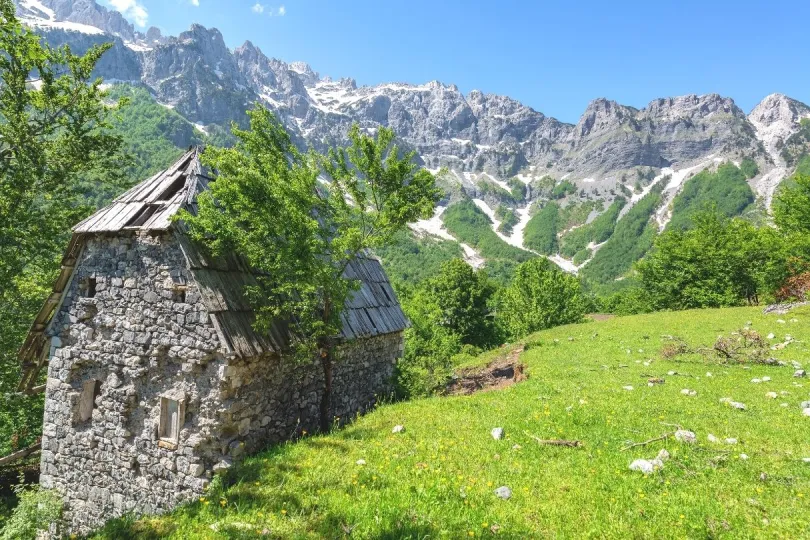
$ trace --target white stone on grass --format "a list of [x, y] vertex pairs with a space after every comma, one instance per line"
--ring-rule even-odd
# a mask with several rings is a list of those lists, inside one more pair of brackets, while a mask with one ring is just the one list
[[793, 376], [797, 378], [801, 378], [806, 377], [806, 371], [802, 369], [799, 369], [795, 371]]
[[756, 384], [758, 384], [762, 382], [762, 379], [758, 378], [755, 378], [750, 381], [750, 382]]
[[710, 433], [710, 434], [707, 435], [707, 440], [712, 443], [716, 443], [719, 442], [719, 439], [714, 435]]
[[512, 495], [511, 489], [507, 486], [501, 486], [494, 491], [495, 495], [500, 498], [504, 500], [508, 500]]
[[775, 339], [775, 334], [771, 333], [770, 332], [767, 336], [767, 339], [771, 340]]
[[623, 386], [623, 389], [629, 391], [635, 390], [634, 389], [634, 387], [630, 385], [625, 385], [627, 386]]
[[765, 377], [762, 377], [762, 382], [767, 382], [771, 381], [771, 377], [767, 376], [763, 376]]
[[676, 440], [689, 444], [695, 443], [697, 440], [696, 434], [691, 431], [680, 429], [675, 432], [674, 436]]
[[739, 459], [742, 460], [748, 460], [749, 458], [749, 456], [743, 453], [742, 452], [739, 456]]
[[778, 396], [779, 395], [775, 392], [767, 392], [765, 396], [770, 399], [776, 399]]
[[636, 459], [630, 464], [629, 469], [635, 471], [641, 472], [644, 474], [651, 474], [655, 468], [653, 463], [651, 460], [641, 459]]
[[504, 429], [500, 427], [496, 427], [491, 430], [491, 434], [492, 438], [496, 440], [500, 440], [503, 438], [504, 434]]
[[366, 461], [363, 459], [359, 459], [356, 461], [356, 465], [360, 466], [364, 466], [366, 465]]
[[738, 440], [735, 438], [726, 438], [725, 441], [726, 444], [734, 445], [738, 443]]
[[802, 412], [804, 416], [806, 416], [810, 417], [810, 408], [804, 408]]
[[687, 396], [696, 396], [697, 394], [697, 392], [696, 391], [691, 389], [685, 388], [686, 389], [682, 389], [680, 393]]
[[399, 433], [403, 433], [405, 430], [404, 426], [400, 425], [397, 425], [392, 429], [392, 433], [396, 434]]

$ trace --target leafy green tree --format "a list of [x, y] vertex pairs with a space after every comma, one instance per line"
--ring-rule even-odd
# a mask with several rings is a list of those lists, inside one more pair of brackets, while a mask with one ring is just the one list
[[486, 348], [496, 344], [495, 329], [490, 314], [491, 309], [490, 304], [496, 289], [490, 282], [485, 271], [477, 271], [461, 259], [453, 259], [443, 264], [439, 275], [427, 281], [424, 287], [439, 307], [439, 317], [433, 322], [459, 336], [461, 343]]
[[[257, 274], [257, 285], [245, 291], [257, 314], [256, 326], [261, 330], [282, 319], [291, 322], [293, 344], [302, 359], [318, 355], [324, 372], [325, 385], [321, 407], [321, 430], [329, 430], [334, 351], [341, 328], [340, 315], [348, 297], [356, 288], [357, 282], [343, 276], [348, 265], [365, 251], [387, 243], [410, 222], [431, 216], [440, 193], [431, 174], [414, 163], [414, 152], [400, 156], [391, 129], [380, 129], [375, 138], [362, 134], [356, 124], [349, 132], [350, 148], [330, 150], [328, 156], [299, 153], [284, 128], [268, 110], [260, 106], [249, 112], [250, 130], [232, 129], [238, 143], [232, 148], [210, 148], [203, 153], [204, 162], [219, 172], [217, 180], [199, 199], [198, 215], [182, 214], [192, 238], [210, 248], [215, 255], [233, 251], [244, 255]], [[332, 180], [327, 187], [321, 187], [318, 179], [321, 172]]]
[[774, 245], [764, 241], [762, 234], [751, 224], [739, 219], [729, 219], [716, 211], [707, 211], [694, 215], [694, 228], [686, 231], [667, 231], [657, 239], [653, 250], [636, 266], [640, 281], [654, 309], [684, 309], [732, 306], [758, 303], [763, 288], [764, 276], [775, 271], [771, 264], [782, 259], [774, 250]]
[[585, 312], [586, 304], [584, 295], [580, 282], [575, 276], [565, 273], [546, 259], [537, 258], [524, 263], [517, 267], [512, 283], [502, 292], [499, 304], [498, 317], [504, 328], [512, 338], [519, 338], [536, 331], [554, 326], [582, 321]]
[[524, 230], [524, 245], [529, 248], [542, 254], [549, 255], [556, 253], [558, 247], [557, 232], [560, 208], [558, 204], [552, 202], [545, 205], [531, 217]]
[[795, 175], [795, 184], [791, 187], [782, 190], [774, 202], [773, 209], [775, 221], [779, 228], [788, 233], [810, 234], [810, 175]]
[[14, 393], [20, 374], [16, 351], [59, 266], [59, 259], [71, 225], [86, 216], [93, 209], [85, 200], [88, 178], [92, 176], [94, 187], [105, 187], [120, 181], [120, 137], [109, 132], [110, 120], [121, 103], [106, 103], [100, 80], [92, 77], [94, 67], [109, 45], [93, 47], [83, 56], [75, 56], [67, 47], [52, 49], [38, 36], [23, 26], [15, 15], [15, 4], [10, 0], [0, 0], [0, 323], [0, 427], [0, 454], [30, 444], [41, 431], [42, 396], [24, 396]]

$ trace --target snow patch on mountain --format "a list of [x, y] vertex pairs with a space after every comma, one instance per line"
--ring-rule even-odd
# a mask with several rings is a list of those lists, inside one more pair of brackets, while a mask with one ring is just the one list
[[434, 236], [448, 240], [457, 241], [444, 226], [441, 217], [447, 207], [443, 206], [437, 206], [432, 217], [426, 220], [419, 220], [413, 223], [409, 224], [410, 228], [418, 233], [420, 233]]

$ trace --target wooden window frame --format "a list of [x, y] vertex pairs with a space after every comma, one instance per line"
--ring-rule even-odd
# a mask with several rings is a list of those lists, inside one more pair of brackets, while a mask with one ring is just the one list
[[101, 380], [91, 378], [83, 382], [82, 386], [82, 390], [79, 397], [77, 412], [77, 418], [79, 423], [85, 423], [92, 420], [92, 412], [97, 408], [96, 399], [101, 393]]
[[[176, 396], [168, 395], [160, 396], [160, 411], [158, 429], [159, 447], [175, 450], [179, 444], [180, 432], [185, 422], [186, 410], [185, 400]], [[176, 404], [176, 412], [177, 416], [173, 421], [171, 417], [173, 405], [171, 404]]]

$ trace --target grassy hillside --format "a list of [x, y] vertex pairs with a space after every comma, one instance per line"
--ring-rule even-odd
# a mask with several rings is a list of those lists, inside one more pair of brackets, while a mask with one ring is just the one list
[[[532, 336], [521, 359], [527, 366], [528, 380], [505, 389], [465, 397], [435, 398], [384, 406], [336, 433], [278, 446], [250, 459], [231, 473], [225, 489], [163, 517], [114, 522], [98, 538], [252, 538], [262, 535], [274, 538], [333, 538], [351, 534], [352, 538], [457, 538], [495, 535], [510, 538], [797, 538], [810, 536], [810, 464], [801, 461], [810, 455], [809, 418], [802, 416], [798, 403], [808, 399], [808, 383], [793, 377], [793, 367], [722, 363], [713, 355], [688, 354], [664, 360], [662, 349], [673, 349], [672, 333], [692, 347], [711, 346], [719, 334], [728, 335], [750, 321], [760, 334], [775, 333], [779, 343], [788, 332], [798, 340], [771, 355], [789, 361], [810, 362], [810, 308], [785, 315], [763, 315], [755, 307], [636, 316], [555, 328]], [[662, 469], [646, 476], [627, 467], [636, 458], [652, 459], [663, 448], [672, 455]], [[675, 423], [698, 435], [695, 445], [669, 438], [623, 451], [630, 443], [650, 440], [675, 430]], [[582, 448], [551, 447], [538, 444], [533, 438], [581, 440]], [[500, 500], [493, 491], [505, 485], [513, 491], [510, 500]], [[725, 396], [747, 405], [743, 412], [720, 402]], [[504, 427], [506, 439], [494, 440], [489, 434], [493, 427]], [[738, 444], [708, 441], [708, 435], [739, 440]], [[649, 377], [660, 377], [666, 382], [648, 387]], [[403, 434], [391, 434], [397, 423], [406, 426]], [[768, 376], [771, 380], [755, 385], [751, 380]], [[697, 391], [695, 396], [682, 395], [683, 388]]]
[[635, 261], [639, 260], [652, 247], [657, 231], [657, 225], [651, 218], [661, 202], [661, 191], [663, 187], [660, 183], [632, 207], [616, 224], [612, 235], [604, 246], [596, 253], [591, 261], [583, 268], [582, 275], [598, 284], [608, 284], [629, 270]]
[[460, 241], [468, 244], [477, 249], [482, 256], [487, 259], [504, 259], [516, 262], [522, 262], [532, 257], [531, 253], [506, 243], [492, 230], [492, 222], [489, 217], [470, 200], [465, 199], [449, 207], [443, 215], [443, 222], [450, 233]]
[[415, 286], [426, 278], [438, 275], [442, 263], [454, 258], [463, 258], [463, 251], [457, 242], [430, 237], [422, 238], [417, 238], [409, 231], [404, 231], [397, 235], [391, 244], [378, 248], [374, 251], [380, 258], [387, 274], [392, 281]]
[[715, 172], [705, 170], [697, 174], [685, 183], [681, 192], [674, 199], [672, 205], [672, 217], [667, 227], [672, 230], [685, 229], [692, 226], [691, 220], [694, 215], [710, 206], [715, 205], [718, 211], [729, 217], [740, 216], [755, 200], [754, 194], [747, 182], [746, 174], [739, 168], [731, 163], [724, 163], [718, 167]]

